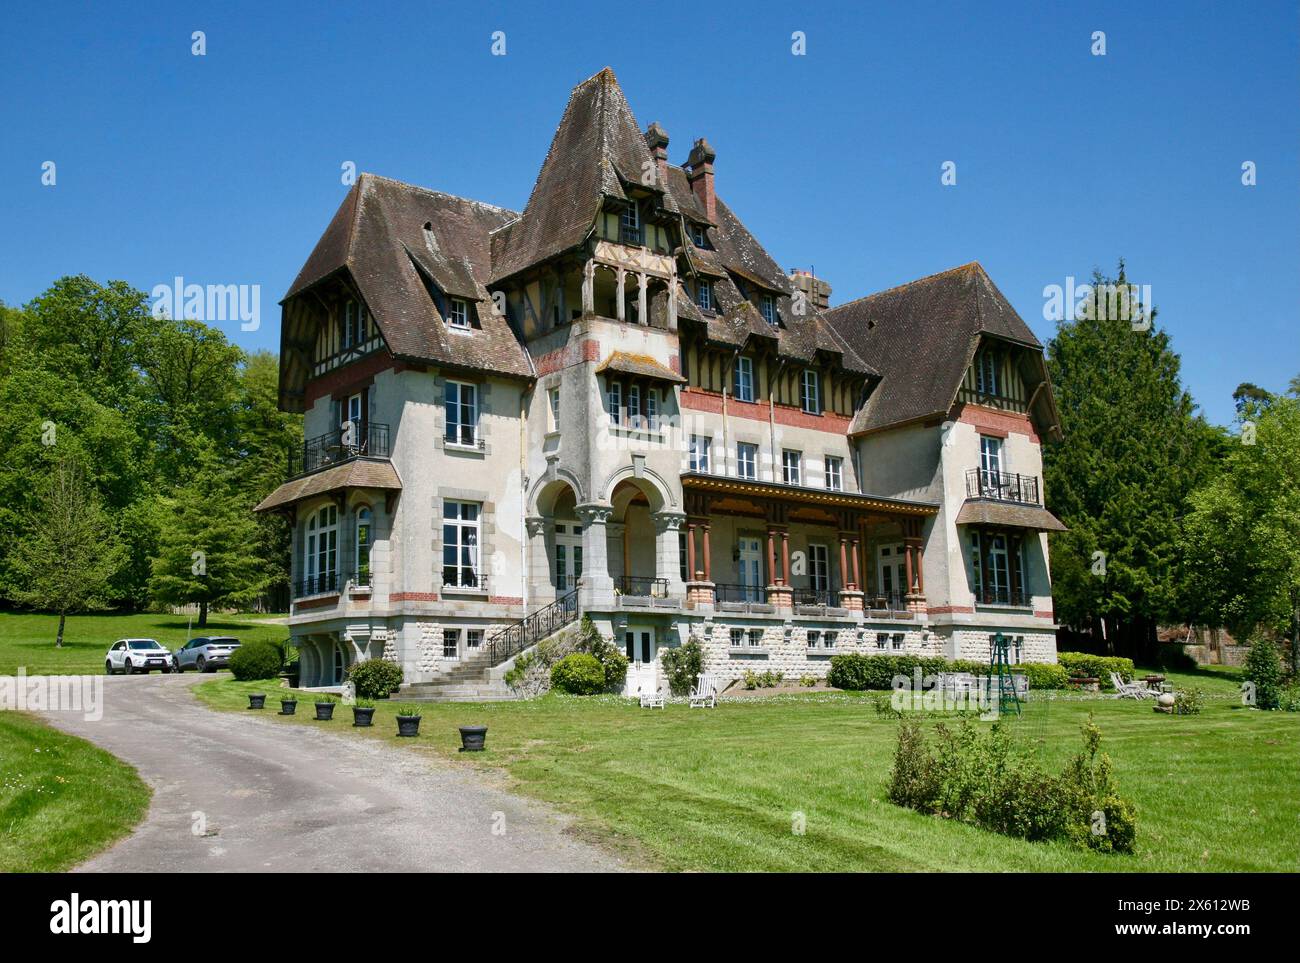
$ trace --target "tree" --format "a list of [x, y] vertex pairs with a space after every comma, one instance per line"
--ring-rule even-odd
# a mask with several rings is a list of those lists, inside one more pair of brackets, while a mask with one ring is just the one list
[[1194, 402], [1180, 384], [1180, 357], [1171, 349], [1169, 335], [1155, 326], [1156, 310], [1134, 298], [1125, 302], [1127, 314], [1107, 310], [1106, 285], [1128, 286], [1123, 261], [1114, 280], [1094, 272], [1092, 293], [1074, 318], [1062, 321], [1046, 350], [1061, 419], [1064, 442], [1044, 447], [1044, 470], [1049, 506], [1070, 530], [1052, 537], [1053, 598], [1061, 621], [1104, 638], [1109, 649], [1146, 660], [1155, 655], [1157, 622], [1180, 611], [1178, 532], [1187, 494], [1208, 476], [1219, 435], [1196, 414]]
[[256, 550], [257, 528], [251, 511], [252, 505], [241, 493], [210, 447], [201, 448], [191, 479], [163, 500], [159, 523], [157, 555], [153, 559], [149, 588], [155, 599], [176, 604], [199, 603], [200, 611], [199, 625], [205, 627], [209, 608], [215, 605], [244, 605], [253, 601], [266, 582]]
[[18, 541], [13, 566], [19, 578], [12, 592], [14, 599], [36, 608], [59, 612], [56, 647], [62, 647], [67, 614], [107, 607], [111, 579], [123, 562], [124, 551], [93, 489], [73, 457], [60, 458], [39, 492], [38, 508], [25, 535]]
[[1196, 599], [1206, 620], [1225, 625], [1241, 639], [1261, 631], [1292, 635], [1292, 671], [1300, 671], [1300, 398], [1282, 395], [1248, 403], [1243, 412], [1253, 431], [1241, 434], [1215, 475], [1191, 496], [1184, 536], [1190, 596]]

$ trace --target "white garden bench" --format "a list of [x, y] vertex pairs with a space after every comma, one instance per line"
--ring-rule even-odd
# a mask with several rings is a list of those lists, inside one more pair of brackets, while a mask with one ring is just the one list
[[652, 691], [640, 690], [639, 694], [640, 708], [665, 708], [665, 698], [659, 691]]

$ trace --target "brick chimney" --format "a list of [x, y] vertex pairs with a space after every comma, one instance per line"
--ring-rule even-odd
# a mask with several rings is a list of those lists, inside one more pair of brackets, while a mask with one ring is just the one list
[[711, 222], [717, 223], [714, 184], [713, 162], [716, 157], [716, 153], [704, 138], [699, 138], [695, 143], [687, 159], [688, 179], [695, 197]]
[[644, 136], [648, 147], [655, 161], [657, 169], [658, 185], [662, 190], [668, 190], [668, 175], [667, 175], [669, 138], [666, 132], [658, 122], [653, 122], [647, 129]]
[[829, 308], [829, 300], [832, 289], [830, 284], [823, 279], [817, 277], [807, 271], [796, 269], [791, 271], [789, 276], [791, 283], [805, 294], [809, 305], [814, 312], [823, 311]]

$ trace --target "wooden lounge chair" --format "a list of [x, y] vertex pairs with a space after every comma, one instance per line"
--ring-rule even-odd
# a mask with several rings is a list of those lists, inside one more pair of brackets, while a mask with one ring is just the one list
[[640, 708], [665, 708], [665, 700], [663, 695], [656, 691], [651, 691], [639, 690]]
[[1125, 682], [1117, 672], [1111, 672], [1110, 676], [1112, 684], [1116, 691], [1116, 698], [1131, 698], [1137, 700], [1141, 700], [1154, 697], [1154, 693], [1150, 689], [1138, 682]]
[[710, 674], [702, 674], [698, 677], [696, 685], [689, 694], [689, 707], [716, 707], [717, 701], [717, 689], [716, 682]]

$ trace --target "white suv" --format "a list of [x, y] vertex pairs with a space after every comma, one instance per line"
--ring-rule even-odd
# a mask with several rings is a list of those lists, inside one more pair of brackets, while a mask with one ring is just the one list
[[171, 652], [155, 640], [151, 639], [136, 638], [119, 640], [108, 651], [105, 663], [106, 675], [124, 673], [129, 674], [142, 673], [146, 674], [155, 669], [165, 673], [171, 671]]

